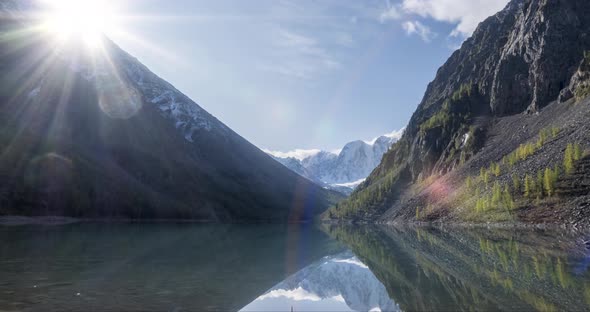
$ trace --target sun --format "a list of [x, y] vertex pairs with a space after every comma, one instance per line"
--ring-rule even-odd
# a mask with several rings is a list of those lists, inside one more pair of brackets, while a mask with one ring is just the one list
[[61, 40], [79, 39], [92, 48], [100, 46], [104, 35], [113, 29], [115, 22], [115, 11], [111, 3], [106, 0], [42, 0], [47, 9], [44, 15], [43, 28]]

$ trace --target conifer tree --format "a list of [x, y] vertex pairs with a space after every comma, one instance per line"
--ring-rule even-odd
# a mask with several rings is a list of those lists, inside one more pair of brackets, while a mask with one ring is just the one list
[[575, 150], [573, 144], [568, 144], [566, 150], [565, 149], [564, 162], [564, 166], [566, 174], [572, 174], [574, 170], [575, 152]]
[[524, 185], [524, 196], [528, 198], [530, 198], [531, 197], [533, 192], [534, 192], [534, 183], [528, 174], [525, 176]]
[[513, 210], [515, 208], [515, 204], [513, 199], [509, 188], [508, 185], [506, 185], [503, 192], [502, 196], [505, 208], [509, 210]]
[[496, 177], [500, 176], [501, 172], [501, 168], [499, 164], [495, 164], [493, 165], [494, 167], [494, 174]]
[[493, 207], [497, 208], [499, 205], [501, 201], [502, 197], [502, 189], [498, 181], [497, 180], [494, 184], [492, 192], [492, 201], [491, 203]]
[[519, 193], [521, 188], [520, 187], [520, 178], [515, 174], [512, 175], [513, 185], [514, 191], [517, 193]]
[[544, 174], [544, 188], [547, 195], [547, 196], [551, 197], [554, 193], [555, 188], [554, 181], [554, 174], [552, 170], [548, 168], [546, 168]]
[[544, 189], [543, 191], [544, 179], [543, 170], [539, 170], [537, 173], [536, 188], [537, 193], [539, 197], [542, 197], [543, 195]]
[[471, 177], [467, 177], [466, 184], [467, 191], [470, 192], [472, 191], [472, 185], [473, 187], [472, 179]]

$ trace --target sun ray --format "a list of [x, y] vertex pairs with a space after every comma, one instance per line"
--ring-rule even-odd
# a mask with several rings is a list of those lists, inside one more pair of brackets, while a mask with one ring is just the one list
[[125, 42], [135, 44], [144, 49], [148, 50], [154, 54], [166, 60], [166, 62], [174, 64], [178, 66], [187, 66], [191, 63], [186, 60], [180, 58], [178, 54], [175, 54], [168, 51], [132, 33], [121, 30], [116, 30], [113, 32], [113, 36]]
[[99, 0], [44, 0], [47, 9], [42, 15], [42, 27], [59, 41], [67, 41], [74, 39], [84, 42], [89, 48], [94, 49], [101, 45], [105, 34], [118, 27], [117, 17], [113, 1]]

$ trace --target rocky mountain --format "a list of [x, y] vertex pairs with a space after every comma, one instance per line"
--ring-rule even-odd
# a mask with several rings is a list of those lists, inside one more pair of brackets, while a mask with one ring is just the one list
[[90, 51], [74, 38], [65, 43], [53, 40], [36, 26], [37, 21], [20, 7], [3, 4], [3, 18], [0, 22], [0, 31], [4, 39], [0, 41], [0, 125], [0, 215], [59, 215], [80, 217], [197, 219], [205, 221], [288, 220], [294, 221], [309, 220], [324, 210], [340, 196], [324, 189], [290, 171], [241, 137], [171, 85], [153, 73], [136, 59], [105, 38], [103, 48]]
[[390, 298], [384, 285], [377, 278], [366, 265], [361, 262], [352, 252], [347, 251], [336, 255], [325, 257], [319, 261], [303, 269], [272, 288], [241, 310], [244, 311], [276, 311], [292, 306], [294, 310], [309, 311], [401, 311], [400, 307]]
[[293, 157], [284, 157], [272, 156], [288, 168], [304, 177], [319, 184], [348, 194], [365, 179], [380, 162], [382, 157], [385, 153], [399, 138], [403, 131], [398, 131], [387, 135], [381, 136], [369, 142], [361, 141], [356, 141], [348, 143], [338, 153], [334, 152], [320, 151], [312, 155], [301, 159], [297, 159]]
[[[543, 210], [543, 200], [556, 192], [543, 190], [543, 176], [550, 167], [559, 174], [547, 181], [564, 179], [564, 151], [570, 145], [581, 151], [576, 159], [584, 156], [584, 149], [589, 147], [586, 119], [588, 115], [585, 99], [589, 94], [587, 68], [590, 60], [590, 20], [586, 19], [590, 10], [590, 2], [582, 0], [513, 0], [500, 12], [482, 22], [475, 31], [438, 71], [435, 78], [428, 86], [422, 101], [413, 115], [403, 136], [383, 158], [382, 162], [352, 197], [347, 202], [332, 210], [330, 217], [391, 221], [398, 219], [438, 220], [442, 218], [479, 220], [483, 221], [493, 219], [522, 221], [519, 212], [523, 206], [534, 205]], [[524, 199], [525, 192], [520, 185], [532, 185], [529, 180], [540, 175], [541, 179], [535, 179], [537, 203], [529, 191]], [[502, 193], [504, 198], [510, 197], [514, 203], [501, 205], [497, 195], [492, 199], [492, 193]], [[509, 213], [492, 212], [490, 207], [508, 207]], [[489, 207], [473, 212], [478, 204], [493, 202]], [[565, 203], [577, 199], [559, 198]]]

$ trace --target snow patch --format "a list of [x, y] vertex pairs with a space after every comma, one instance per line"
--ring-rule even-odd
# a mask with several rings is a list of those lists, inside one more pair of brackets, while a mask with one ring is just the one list
[[315, 149], [311, 149], [307, 150], [303, 149], [298, 149], [291, 151], [286, 152], [274, 151], [267, 149], [263, 149], [264, 152], [273, 156], [281, 158], [293, 158], [301, 161], [308, 158], [316, 155], [320, 153], [321, 151], [322, 150]]
[[385, 287], [375, 276], [352, 252], [348, 251], [337, 255], [330, 256], [310, 265], [289, 277], [269, 290], [242, 309], [242, 311], [279, 311], [289, 307], [294, 307], [294, 310], [309, 311], [401, 311], [399, 305], [390, 298]]
[[310, 150], [298, 149], [293, 151], [287, 152], [272, 151], [267, 149], [265, 152], [271, 155], [288, 168], [297, 173], [329, 189], [332, 187], [339, 188], [353, 189], [363, 182], [366, 177], [379, 165], [384, 155], [398, 139], [396, 139], [402, 136], [404, 130], [402, 129], [378, 137], [368, 144], [367, 142], [359, 140], [346, 144], [341, 150], [323, 151], [316, 149]]
[[284, 289], [280, 289], [272, 290], [265, 294], [259, 297], [257, 300], [262, 300], [270, 298], [278, 298], [282, 297], [297, 301], [305, 301], [303, 300], [312, 301], [321, 301], [322, 299], [321, 297], [313, 293], [307, 291], [301, 287], [299, 287], [292, 290]]
[[139, 90], [148, 98], [150, 103], [154, 104], [161, 112], [163, 116], [173, 120], [175, 126], [183, 135], [187, 141], [192, 142], [195, 134], [199, 131], [211, 131], [216, 127], [224, 131], [228, 131], [226, 127], [206, 112], [199, 106], [171, 85], [150, 72], [146, 67], [142, 65], [134, 58], [128, 55], [123, 55], [122, 58], [125, 64], [124, 68], [128, 77], [134, 82]]
[[354, 188], [353, 189], [357, 187], [361, 184], [367, 179], [365, 178], [355, 181], [346, 183], [333, 184], [331, 185], [342, 187]]
[[468, 142], [470, 138], [470, 134], [469, 133], [465, 133], [463, 136], [461, 148], [465, 147]]
[[29, 91], [28, 98], [35, 98], [40, 92], [41, 88], [39, 87], [36, 88], [30, 92]]
[[144, 98], [145, 102], [153, 104], [160, 112], [163, 117], [170, 120], [174, 126], [187, 141], [192, 142], [197, 132], [202, 131], [211, 131], [215, 128], [223, 133], [229, 133], [228, 128], [204, 110], [196, 103], [176, 89], [172, 85], [158, 77], [136, 59], [114, 45], [108, 47], [111, 52], [107, 57], [90, 60], [70, 57], [69, 52], [61, 49], [59, 57], [68, 64], [70, 71], [78, 74], [87, 81], [94, 83], [99, 90], [124, 89], [130, 94], [137, 94]]
[[334, 262], [339, 263], [343, 263], [355, 265], [362, 268], [367, 269], [369, 269], [369, 267], [357, 259], [358, 258], [352, 257], [354, 258], [344, 259], [335, 259]]
[[381, 136], [375, 137], [375, 138], [371, 140], [365, 141], [364, 142], [370, 145], [374, 145], [379, 138], [384, 137], [395, 140], [396, 141], [400, 139], [401, 139], [406, 128], [407, 127], [404, 127], [398, 130], [395, 130], [390, 133], [385, 134]]

